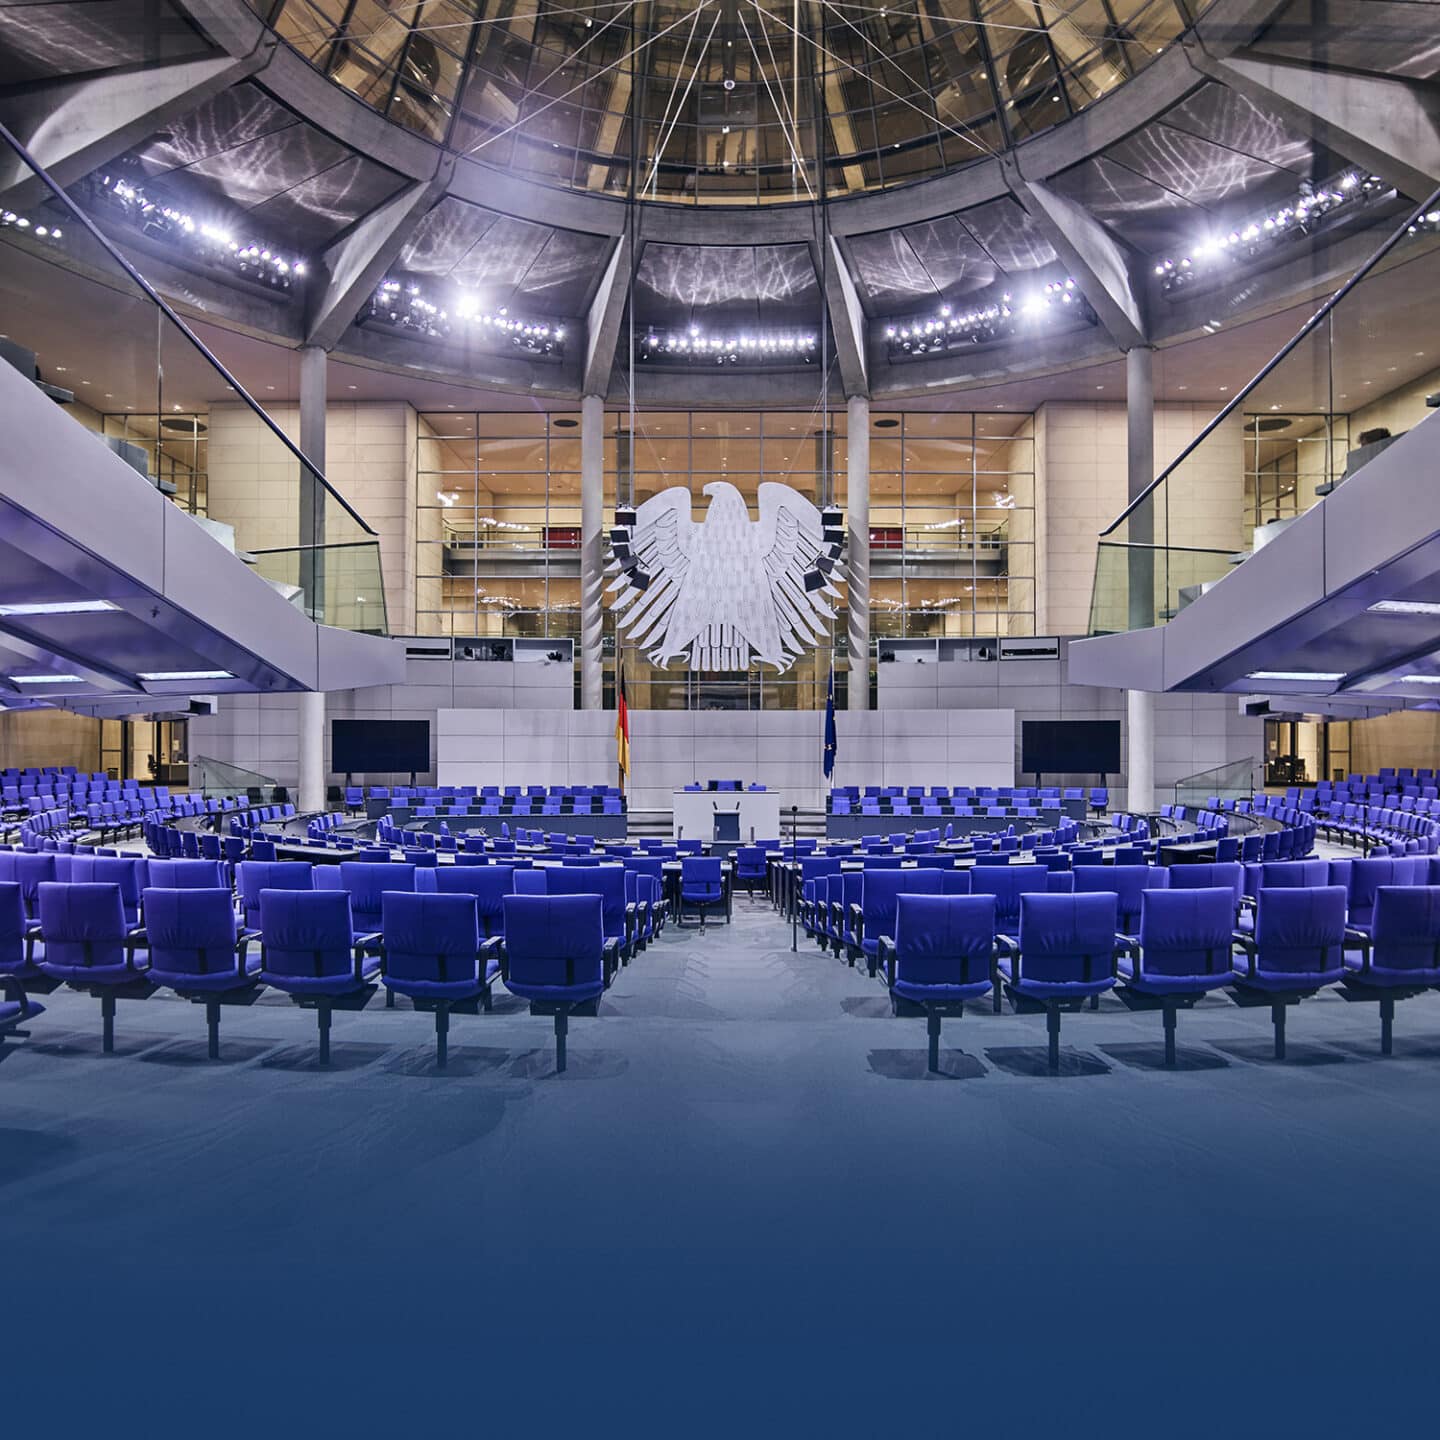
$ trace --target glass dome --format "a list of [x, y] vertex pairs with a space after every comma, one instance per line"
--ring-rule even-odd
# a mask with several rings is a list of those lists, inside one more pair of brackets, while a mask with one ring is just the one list
[[1176, 39], [1200, 7], [1191, 0], [825, 0], [678, 0], [560, 0], [250, 0], [283, 38], [333, 81], [400, 124], [479, 161], [544, 183], [610, 195], [684, 204], [783, 203], [856, 194], [911, 182], [980, 158], [1060, 123], [1133, 76]]

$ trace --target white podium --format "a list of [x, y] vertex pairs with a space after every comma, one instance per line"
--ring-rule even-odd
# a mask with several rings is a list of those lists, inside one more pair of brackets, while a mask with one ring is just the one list
[[714, 818], [717, 812], [739, 813], [739, 843], [749, 844], [752, 837], [759, 839], [776, 839], [780, 834], [781, 795], [776, 791], [755, 792], [741, 791], [693, 791], [675, 790], [672, 797], [672, 838], [711, 840], [714, 834]]

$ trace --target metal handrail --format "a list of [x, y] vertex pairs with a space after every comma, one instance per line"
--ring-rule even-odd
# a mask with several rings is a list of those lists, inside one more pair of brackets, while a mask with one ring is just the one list
[[1131, 501], [1116, 519], [1099, 534], [1102, 539], [1114, 531], [1231, 416], [1240, 405], [1317, 327], [1336, 307], [1410, 232], [1417, 220], [1440, 205], [1440, 189], [1435, 189], [1401, 224], [1314, 313], [1295, 334], [1261, 369], [1243, 389], [1226, 404], [1157, 478]]
[[378, 533], [329, 482], [321, 470], [309, 460], [235, 377], [90, 218], [50, 176], [4, 123], [0, 121], [0, 137], [42, 183], [69, 214], [121, 268], [132, 282], [139, 288], [240, 397], [270, 431], [367, 534], [378, 538]]

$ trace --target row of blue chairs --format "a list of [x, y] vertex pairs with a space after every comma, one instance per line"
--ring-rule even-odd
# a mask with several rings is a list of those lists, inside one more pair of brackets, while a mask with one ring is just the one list
[[893, 931], [877, 941], [878, 965], [897, 1014], [919, 1014], [927, 1018], [930, 1069], [938, 1069], [941, 1020], [988, 994], [998, 1011], [1002, 989], [1018, 1012], [1046, 1013], [1049, 1069], [1059, 1070], [1060, 1018], [1116, 987], [1129, 1008], [1162, 1012], [1166, 1065], [1175, 1065], [1177, 1013], [1224, 986], [1240, 1005], [1270, 1007], [1276, 1059], [1286, 1058], [1286, 1011], [1327, 986], [1342, 984], [1347, 998], [1378, 1003], [1382, 1054], [1392, 1054], [1395, 1002], [1440, 987], [1440, 886], [1382, 886], [1376, 896], [1373, 924], [1364, 933], [1346, 926], [1346, 892], [1342, 886], [1261, 889], [1250, 934], [1235, 932], [1232, 891], [1221, 886], [1187, 889], [1145, 890], [1134, 934], [1121, 928], [1118, 895], [1102, 892], [1067, 895], [1029, 893], [1022, 896], [1015, 934], [1005, 934], [997, 896], [903, 893], [895, 898]]
[[267, 986], [317, 1013], [320, 1064], [329, 1064], [332, 1013], [364, 1008], [379, 985], [434, 1014], [437, 1064], [446, 1065], [450, 1015], [491, 1009], [496, 978], [536, 1013], [554, 1017], [558, 1071], [566, 1068], [565, 1042], [570, 1014], [590, 1014], [619, 967], [619, 943], [605, 932], [602, 896], [588, 893], [504, 896], [502, 933], [485, 936], [480, 927], [477, 898], [467, 893], [384, 892], [376, 931], [359, 932], [347, 890], [264, 889], [259, 893], [259, 929], [239, 925], [226, 888], [148, 889], [144, 892], [145, 927], [133, 925], [117, 884], [45, 883], [39, 887], [39, 924], [27, 925], [18, 944], [12, 932], [20, 910], [19, 885], [0, 882], [0, 973], [6, 998], [0, 1004], [0, 1036], [44, 1012], [24, 987], [64, 983], [100, 998], [103, 1051], [112, 1054], [117, 1000], [147, 998], [162, 987], [205, 1007], [210, 1057], [218, 1059], [221, 1007], [253, 1004]]

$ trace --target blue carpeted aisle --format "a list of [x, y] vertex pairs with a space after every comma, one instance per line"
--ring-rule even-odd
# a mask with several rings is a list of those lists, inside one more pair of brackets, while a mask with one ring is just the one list
[[[1160, 1022], [1114, 1002], [1066, 1020], [1066, 1073], [1043, 1076], [1044, 1019], [980, 1012], [945, 1026], [944, 1077], [926, 1076], [924, 1023], [891, 1019], [880, 987], [790, 933], [768, 908], [739, 901], [734, 926], [669, 931], [618, 980], [599, 1019], [573, 1022], [569, 1073], [553, 1076], [549, 1025], [502, 998], [493, 1015], [455, 1020], [450, 1073], [433, 1071], [430, 1019], [404, 1008], [336, 1016], [334, 1070], [315, 1071], [313, 1017], [276, 998], [225, 1015], [223, 1062], [206, 1062], [202, 1011], [169, 997], [119, 1007], [117, 1056], [100, 1056], [97, 1002], [58, 992], [29, 1039], [0, 1051], [0, 1208], [10, 1404], [62, 1435], [108, 1420], [161, 1433], [422, 1433], [523, 1424], [533, 1433], [751, 1433], [948, 1434], [979, 1423], [1005, 1434], [1195, 1434], [1270, 1428], [1328, 1434], [1397, 1416], [1428, 1383], [1437, 1274], [1432, 1218], [1440, 1209], [1440, 995], [1400, 1007], [1394, 1059], [1379, 1059], [1376, 1010], [1325, 995], [1292, 1015], [1290, 1062], [1270, 1062], [1268, 1015], [1215, 998], [1181, 1019], [1181, 1069], [1159, 1071]], [[1346, 1359], [1366, 1334], [1377, 1353]], [[1366, 1373], [1384, 1350], [1384, 1383]]]

